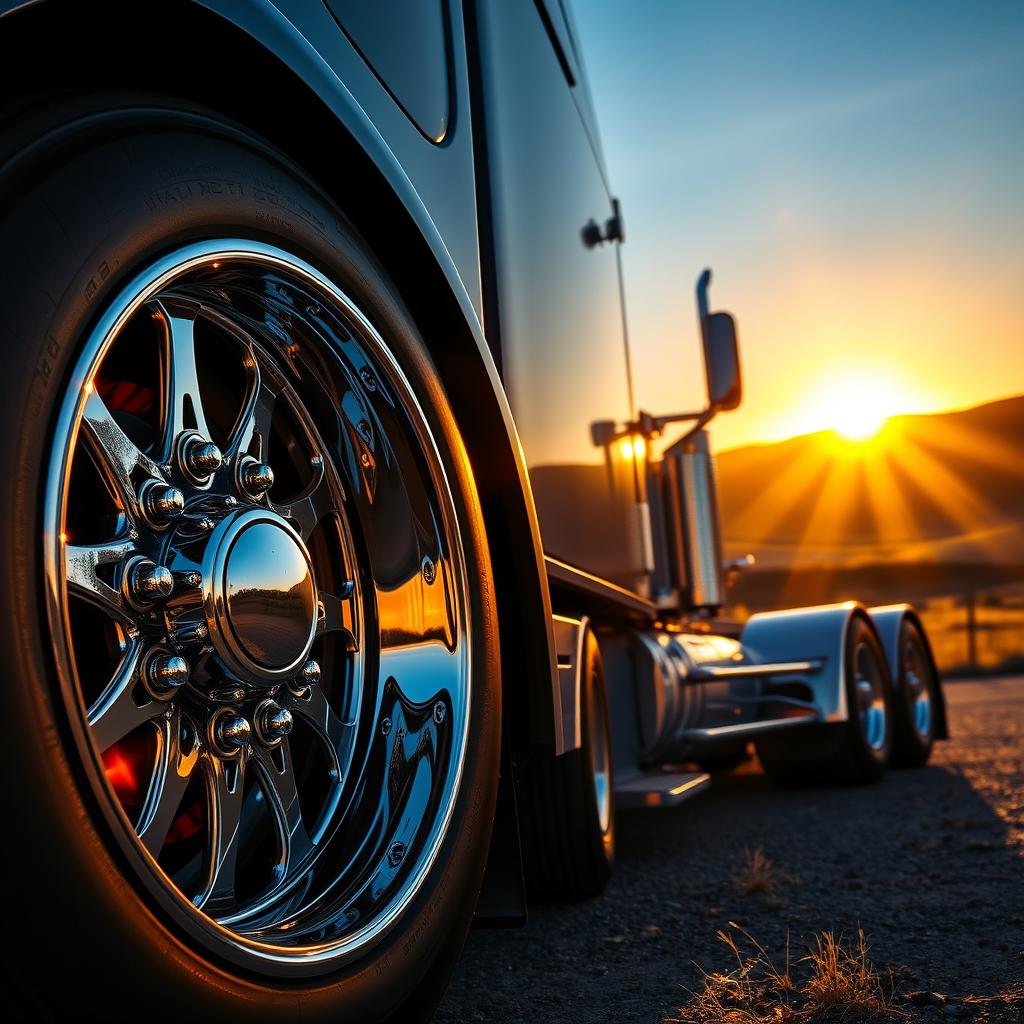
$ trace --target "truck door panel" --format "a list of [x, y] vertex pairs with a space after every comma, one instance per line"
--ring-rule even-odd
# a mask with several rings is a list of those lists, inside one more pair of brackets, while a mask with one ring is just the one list
[[[615, 244], [587, 244], [585, 231], [603, 227], [613, 210], [598, 152], [580, 113], [590, 105], [574, 96], [586, 83], [570, 84], [572, 68], [558, 55], [549, 17], [533, 2], [482, 1], [477, 6], [499, 327], [504, 381], [528, 464], [546, 554], [625, 586], [637, 588], [643, 570], [635, 507], [637, 496], [632, 455], [627, 445], [594, 446], [590, 430], [596, 420], [629, 420], [631, 413]], [[546, 0], [544, 10], [562, 16], [559, 0]], [[493, 330], [495, 310], [490, 310], [488, 324]]]

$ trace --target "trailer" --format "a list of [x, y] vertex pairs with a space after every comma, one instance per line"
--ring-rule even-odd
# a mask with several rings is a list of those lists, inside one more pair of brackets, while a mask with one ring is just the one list
[[5, 308], [0, 511], [0, 648], [10, 675], [2, 723], [10, 1001], [29, 1018], [409, 1021], [430, 1017], [473, 921], [522, 919], [530, 895], [594, 896], [614, 868], [617, 808], [671, 808], [705, 791], [754, 744], [764, 769], [782, 785], [877, 782], [889, 767], [922, 765], [947, 731], [942, 689], [922, 623], [910, 606], [831, 605], [728, 619], [728, 580], [745, 562], [723, 563], [709, 425], [743, 398], [735, 321], [712, 307], [710, 270], [697, 277], [696, 312], [706, 374], [706, 403], [691, 411], [646, 412], [634, 396], [620, 262], [626, 220], [610, 186], [578, 36], [566, 0], [163, 0], [149, 4], [0, 1], [0, 300]]

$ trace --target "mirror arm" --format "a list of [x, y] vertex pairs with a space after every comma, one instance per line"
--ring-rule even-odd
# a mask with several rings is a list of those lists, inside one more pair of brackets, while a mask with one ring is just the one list
[[613, 421], [599, 421], [591, 425], [592, 442], [598, 447], [607, 446], [624, 437], [641, 436], [648, 440], [660, 437], [667, 425], [685, 422], [693, 424], [679, 439], [684, 440], [699, 431], [711, 421], [718, 412], [717, 405], [712, 405], [701, 411], [655, 416], [641, 409], [636, 419], [625, 423], [620, 427]]
[[708, 290], [712, 277], [711, 269], [705, 269], [698, 278], [696, 293], [701, 339], [708, 382], [709, 399], [716, 390], [711, 384], [710, 373], [714, 363], [714, 327], [720, 317], [724, 319], [728, 332], [727, 341], [731, 341], [734, 362], [733, 369], [734, 381], [731, 393], [711, 401], [704, 410], [656, 416], [644, 410], [639, 411], [637, 418], [621, 425], [617, 421], [603, 420], [591, 424], [591, 437], [594, 445], [600, 447], [608, 445], [623, 438], [638, 435], [648, 440], [660, 437], [668, 425], [676, 423], [692, 424], [680, 438], [683, 442], [700, 431], [723, 409], [733, 409], [739, 402], [739, 373], [734, 324], [727, 313], [710, 314]]
[[655, 437], [660, 435], [670, 423], [692, 422], [693, 425], [684, 436], [688, 436], [700, 430], [714, 418], [718, 410], [716, 405], [711, 405], [702, 411], [672, 414], [660, 416], [653, 416], [641, 411], [636, 426], [639, 432], [648, 437]]

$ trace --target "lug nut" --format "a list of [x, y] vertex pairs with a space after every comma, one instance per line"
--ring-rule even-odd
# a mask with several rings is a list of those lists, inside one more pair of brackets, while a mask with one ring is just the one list
[[275, 702], [271, 700], [266, 700], [258, 707], [254, 718], [257, 736], [264, 745], [275, 746], [293, 730], [293, 716], [286, 708], [282, 708]]
[[198, 481], [205, 481], [223, 465], [223, 456], [219, 448], [211, 442], [205, 441], [198, 435], [193, 435], [187, 439], [180, 449], [182, 465], [187, 475]]
[[182, 620], [173, 624], [170, 630], [170, 635], [175, 645], [182, 646], [206, 642], [210, 630], [204, 621]]
[[188, 680], [190, 669], [188, 662], [180, 656], [160, 654], [150, 658], [143, 666], [143, 681], [151, 695], [160, 700], [169, 699]]
[[241, 488], [251, 497], [258, 498], [270, 490], [274, 482], [274, 474], [272, 468], [268, 465], [261, 463], [250, 455], [239, 461], [238, 468], [238, 481]]
[[232, 711], [226, 709], [225, 713], [214, 719], [212, 731], [215, 744], [223, 752], [227, 752], [227, 756], [231, 756], [242, 748], [250, 741], [252, 732], [250, 724], [246, 718]]
[[287, 685], [294, 696], [302, 699], [309, 698], [311, 687], [319, 684], [321, 677], [321, 670], [319, 664], [314, 660], [309, 660], [303, 666], [295, 678]]
[[129, 563], [126, 573], [127, 592], [130, 601], [138, 605], [150, 605], [171, 595], [174, 585], [174, 577], [167, 568], [142, 557], [138, 557]]
[[148, 523], [159, 530], [183, 514], [185, 500], [182, 491], [173, 486], [154, 482], [144, 488], [140, 496], [143, 513]]

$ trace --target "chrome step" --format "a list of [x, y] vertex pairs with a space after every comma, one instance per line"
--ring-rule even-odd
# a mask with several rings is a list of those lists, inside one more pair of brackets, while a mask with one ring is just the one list
[[822, 720], [816, 712], [810, 711], [803, 714], [790, 716], [784, 718], [752, 721], [714, 727], [686, 729], [681, 733], [680, 738], [688, 741], [697, 742], [753, 736], [772, 731], [817, 723]]
[[679, 804], [707, 788], [712, 778], [708, 773], [673, 773], [654, 772], [635, 776], [616, 782], [614, 794], [617, 808], [673, 807]]

